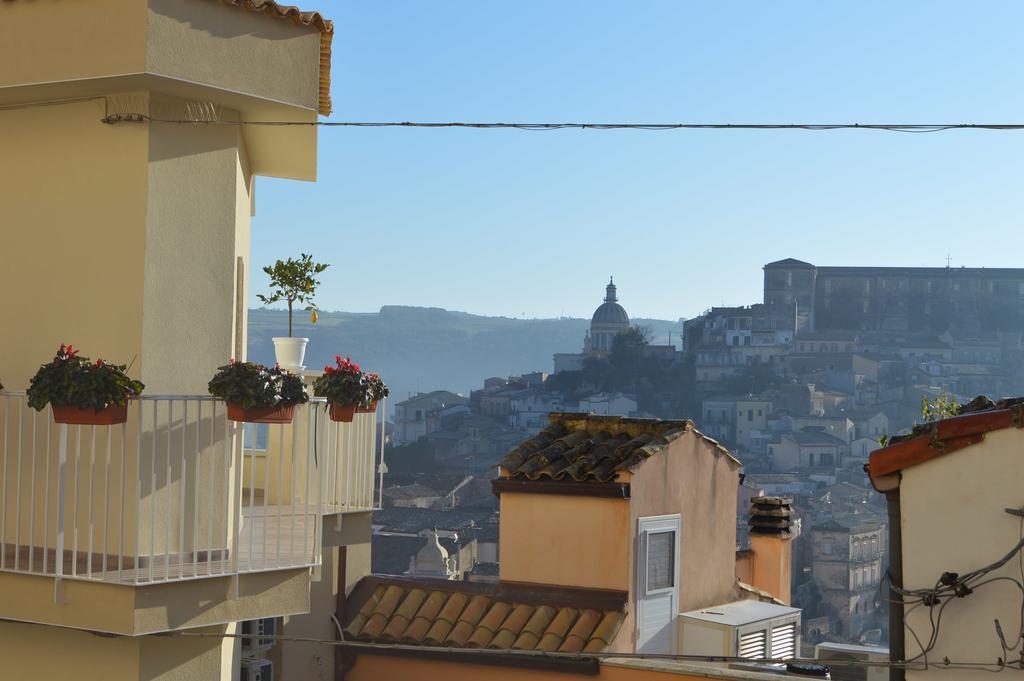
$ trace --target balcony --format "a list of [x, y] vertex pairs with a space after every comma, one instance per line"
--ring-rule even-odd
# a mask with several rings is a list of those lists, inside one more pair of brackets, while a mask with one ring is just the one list
[[[28, 407], [24, 392], [0, 392], [0, 604], [12, 573], [52, 580], [54, 604], [67, 603], [68, 593], [86, 583], [137, 589], [220, 579], [234, 586], [224, 592], [226, 601], [245, 596], [239, 581], [250, 575], [279, 574], [280, 580], [309, 573], [321, 564], [324, 517], [372, 511], [379, 496], [380, 471], [376, 415], [359, 413], [351, 424], [331, 422], [321, 399], [298, 407], [293, 424], [260, 426], [260, 437], [245, 437], [243, 425], [227, 420], [225, 404], [207, 396], [144, 396], [130, 404], [128, 423], [114, 426], [54, 425], [49, 408], [39, 413]], [[27, 616], [0, 606], [0, 618], [22, 619]], [[294, 583], [291, 592], [301, 594], [301, 585]], [[260, 581], [266, 589], [273, 576]], [[36, 614], [33, 621], [49, 621]]]

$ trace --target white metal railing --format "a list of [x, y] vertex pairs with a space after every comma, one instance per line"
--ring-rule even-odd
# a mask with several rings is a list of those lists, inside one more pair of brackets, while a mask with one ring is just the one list
[[54, 425], [49, 408], [39, 413], [29, 408], [23, 392], [0, 392], [0, 571], [40, 574], [62, 579], [86, 579], [135, 585], [320, 565], [323, 515], [373, 510], [382, 480], [383, 432], [378, 449], [376, 414], [358, 414], [352, 423], [331, 422], [322, 399], [299, 406], [293, 424], [267, 425], [265, 447], [257, 447], [256, 437], [244, 444], [242, 425], [227, 420], [225, 404], [209, 396], [146, 395], [130, 404], [128, 423], [112, 426]]

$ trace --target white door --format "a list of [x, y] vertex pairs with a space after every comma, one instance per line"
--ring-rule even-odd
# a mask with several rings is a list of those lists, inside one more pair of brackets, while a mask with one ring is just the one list
[[676, 630], [679, 607], [679, 553], [680, 515], [658, 516], [639, 519], [637, 562], [637, 652], [653, 654], [676, 654]]

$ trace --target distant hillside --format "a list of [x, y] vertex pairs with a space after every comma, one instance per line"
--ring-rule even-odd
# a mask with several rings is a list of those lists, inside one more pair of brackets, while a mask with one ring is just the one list
[[[554, 352], [579, 352], [590, 320], [568, 318], [554, 319], [521, 319], [483, 316], [432, 308], [385, 306], [377, 313], [322, 312], [316, 325], [309, 324], [304, 312], [295, 334], [310, 337], [306, 363], [309, 368], [320, 368], [337, 354], [348, 355], [368, 369], [377, 370], [392, 387], [392, 396], [402, 399], [419, 390], [447, 389], [466, 394], [490, 376], [505, 376], [534, 371], [551, 371]], [[272, 337], [286, 334], [287, 319], [285, 311], [257, 309], [249, 313], [249, 358], [256, 361], [273, 363]], [[651, 328], [655, 343], [666, 343], [670, 332], [677, 345], [680, 328], [678, 322], [638, 319], [633, 323]]]

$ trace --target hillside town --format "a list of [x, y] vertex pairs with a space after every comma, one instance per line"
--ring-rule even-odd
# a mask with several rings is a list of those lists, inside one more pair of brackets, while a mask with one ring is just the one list
[[[1024, 403], [1024, 326], [1024, 268], [1019, 268], [1019, 187], [1019, 63], [1024, 5], [991, 3], [983, 13], [850, 3], [544, 3], [542, 9], [489, 3], [338, 3], [300, 8], [268, 0], [3, 0], [0, 4], [0, 310], [0, 643], [3, 679], [111, 681], [716, 681], [936, 681], [975, 681], [1024, 670]], [[830, 266], [780, 256], [839, 259]], [[567, 312], [594, 309], [589, 324]]]
[[764, 265], [762, 302], [715, 308], [679, 324], [679, 345], [649, 343], [641, 328], [634, 327], [611, 279], [578, 351], [554, 354], [552, 368], [518, 376], [489, 378], [467, 397], [439, 388], [396, 403], [386, 456], [389, 472], [383, 509], [374, 514], [374, 570], [391, 574], [430, 574], [451, 579], [489, 580], [497, 575], [498, 504], [485, 485], [506, 453], [548, 428], [553, 414], [573, 413], [646, 419], [689, 418], [702, 433], [724, 446], [743, 464], [736, 504], [736, 551], [749, 550], [749, 504], [758, 497], [785, 497], [793, 499], [792, 603], [803, 610], [802, 639], [806, 646], [824, 642], [877, 645], [888, 642], [888, 520], [884, 497], [873, 490], [864, 467], [889, 436], [906, 432], [926, 419], [921, 405], [943, 400], [966, 403], [976, 395], [1024, 394], [1024, 269], [821, 267], [790, 258]]

